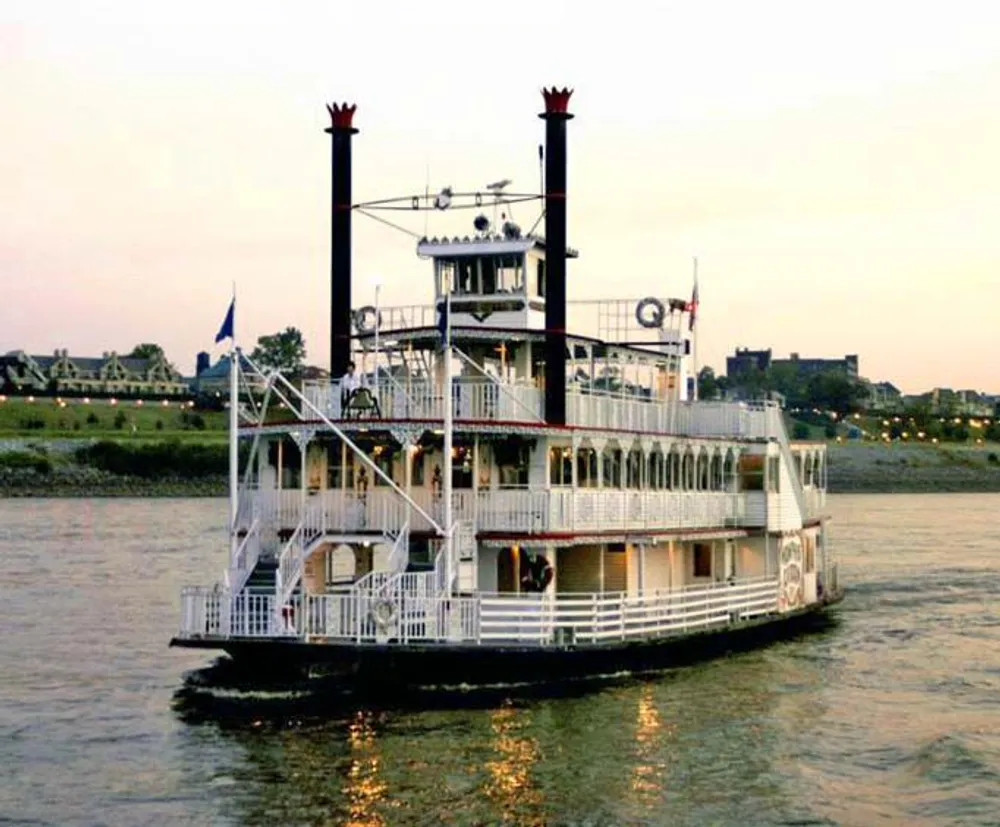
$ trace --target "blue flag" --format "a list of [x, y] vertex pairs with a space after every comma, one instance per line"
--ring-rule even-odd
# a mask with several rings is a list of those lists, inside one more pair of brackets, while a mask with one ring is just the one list
[[216, 344], [226, 338], [234, 338], [234, 322], [235, 296], [232, 300], [224, 320], [215, 338]]

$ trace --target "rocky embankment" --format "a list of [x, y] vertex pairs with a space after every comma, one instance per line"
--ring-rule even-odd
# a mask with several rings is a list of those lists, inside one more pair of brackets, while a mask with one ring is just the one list
[[830, 446], [828, 450], [828, 488], [834, 493], [1000, 492], [1000, 464], [997, 446], [976, 447], [949, 445], [859, 443]]
[[223, 496], [227, 493], [228, 479], [225, 474], [194, 479], [171, 476], [152, 478], [116, 474], [95, 468], [66, 465], [54, 467], [45, 474], [30, 468], [0, 468], [0, 497], [208, 497]]
[[182, 497], [223, 496], [227, 492], [228, 476], [225, 470], [227, 458], [226, 447], [192, 445], [170, 442], [133, 445], [95, 440], [8, 440], [0, 440], [0, 497]]

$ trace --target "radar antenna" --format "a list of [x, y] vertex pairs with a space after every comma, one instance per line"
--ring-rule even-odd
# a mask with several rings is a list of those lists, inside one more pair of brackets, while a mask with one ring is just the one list
[[[512, 183], [512, 179], [505, 178], [486, 185], [486, 189], [490, 190], [493, 194], [494, 198], [494, 207], [493, 224], [497, 225], [497, 211], [500, 203], [503, 198], [503, 190]], [[507, 206], [509, 210], [510, 205]]]

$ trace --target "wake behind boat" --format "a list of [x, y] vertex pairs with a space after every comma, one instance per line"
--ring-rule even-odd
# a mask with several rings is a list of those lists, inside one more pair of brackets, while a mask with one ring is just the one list
[[[171, 645], [224, 650], [242, 671], [281, 676], [319, 669], [342, 682], [387, 686], [488, 684], [549, 681], [656, 669], [794, 634], [815, 624], [820, 612], [843, 597], [825, 525], [826, 446], [789, 442], [778, 406], [698, 400], [696, 379], [697, 281], [691, 299], [663, 296], [568, 302], [566, 212], [566, 143], [570, 90], [545, 89], [544, 194], [511, 193], [505, 180], [477, 192], [453, 192], [355, 204], [350, 196], [354, 106], [330, 106], [333, 167], [331, 379], [295, 383], [278, 372], [262, 370], [234, 346], [231, 353], [230, 548], [222, 583], [183, 589], [181, 630]], [[431, 263], [434, 301], [425, 306], [352, 308], [350, 228], [353, 213], [381, 210], [471, 215], [466, 236], [420, 238], [416, 252]], [[542, 204], [545, 237], [524, 232], [510, 217], [516, 204]], [[237, 437], [250, 441], [245, 468], [238, 469]]]

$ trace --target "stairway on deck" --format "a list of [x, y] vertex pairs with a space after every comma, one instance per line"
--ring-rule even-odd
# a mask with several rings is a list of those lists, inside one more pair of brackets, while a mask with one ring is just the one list
[[275, 594], [278, 561], [276, 557], [262, 557], [257, 562], [244, 587], [244, 592], [255, 594]]

